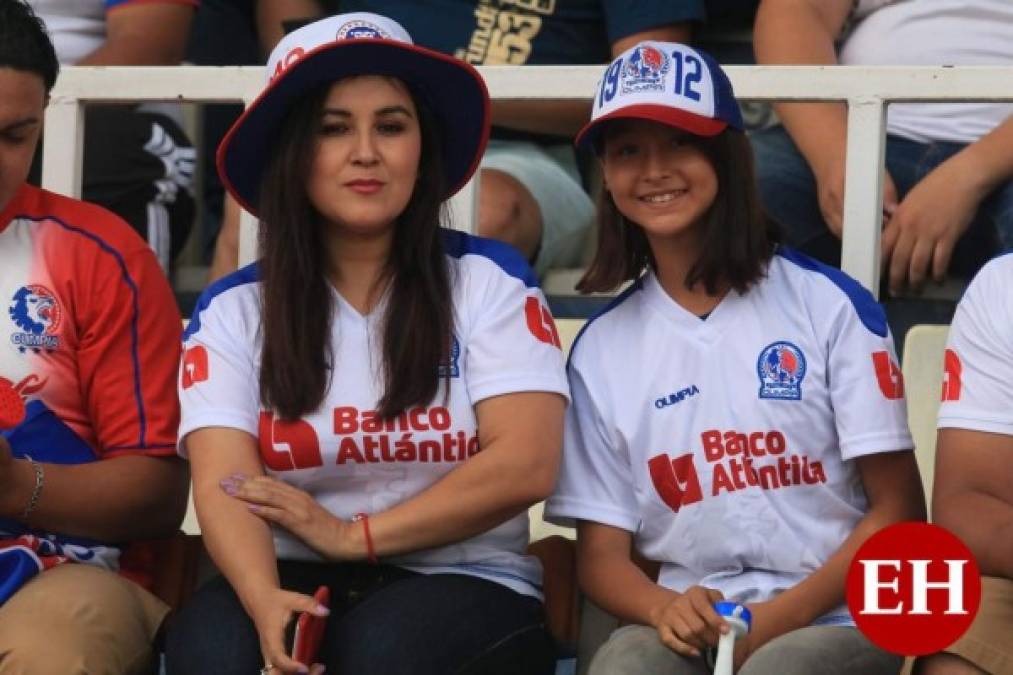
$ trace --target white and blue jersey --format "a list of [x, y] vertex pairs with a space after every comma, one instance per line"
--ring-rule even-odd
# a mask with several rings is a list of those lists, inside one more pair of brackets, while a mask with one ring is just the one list
[[[393, 420], [381, 421], [375, 412], [382, 389], [382, 305], [365, 317], [333, 291], [332, 347], [335, 365], [324, 401], [316, 411], [296, 421], [282, 421], [261, 406], [259, 392], [261, 300], [256, 268], [248, 267], [213, 285], [202, 297], [184, 338], [184, 354], [180, 386], [182, 413], [179, 450], [185, 452], [185, 436], [193, 430], [213, 426], [237, 428], [257, 438], [266, 472], [312, 494], [328, 510], [344, 520], [359, 512], [379, 513], [420, 493], [480, 450], [474, 406], [483, 399], [516, 392], [551, 392], [568, 396], [563, 359], [554, 323], [531, 271], [518, 253], [506, 245], [448, 230], [444, 237], [452, 287], [454, 343], [450, 356], [438, 371], [449, 375], [449, 397], [443, 384], [430, 404], [413, 407]], [[540, 596], [541, 570], [535, 558], [524, 555], [529, 538], [526, 512], [489, 531], [453, 544], [384, 560], [422, 573], [457, 572], [491, 579], [525, 594]], [[273, 530], [279, 559], [319, 560], [317, 554], [285, 530]]]
[[[822, 566], [867, 512], [868, 502], [853, 459], [871, 454], [910, 449], [902, 382], [883, 311], [869, 293], [846, 275], [784, 248], [771, 259], [766, 276], [745, 294], [730, 292], [704, 321], [675, 303], [649, 272], [585, 327], [572, 349], [569, 371], [573, 401], [567, 417], [562, 473], [545, 511], [550, 520], [566, 523], [577, 518], [629, 530], [644, 557], [661, 563], [659, 584], [682, 593], [691, 585], [711, 586], [736, 602], [761, 602], [795, 585]], [[843, 605], [820, 620], [829, 623], [852, 623]]]

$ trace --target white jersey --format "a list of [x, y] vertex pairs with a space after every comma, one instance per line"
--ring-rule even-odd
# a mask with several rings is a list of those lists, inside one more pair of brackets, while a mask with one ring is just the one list
[[[550, 519], [561, 523], [580, 518], [632, 531], [639, 552], [662, 565], [658, 583], [681, 593], [694, 584], [715, 588], [737, 602], [763, 601], [793, 586], [823, 565], [866, 513], [869, 505], [853, 459], [871, 454], [913, 448], [907, 427], [903, 387], [884, 313], [873, 297], [851, 278], [786, 248], [771, 259], [766, 277], [745, 294], [730, 292], [704, 321], [675, 303], [649, 272], [585, 327], [571, 353], [569, 372], [573, 403], [568, 413], [561, 478], [545, 510]], [[852, 623], [844, 605], [820, 620], [829, 623]]]
[[[317, 411], [293, 422], [281, 421], [261, 407], [259, 393], [261, 300], [256, 270], [252, 265], [214, 284], [202, 295], [186, 333], [180, 387], [181, 408], [180, 453], [185, 453], [185, 434], [202, 427], [219, 426], [243, 430], [257, 438], [266, 472], [310, 493], [330, 512], [345, 520], [359, 512], [380, 513], [422, 492], [480, 450], [474, 405], [485, 398], [516, 392], [541, 391], [568, 395], [563, 359], [554, 323], [527, 263], [509, 246], [448, 230], [444, 239], [452, 283], [454, 339], [451, 357], [438, 368], [450, 378], [449, 398], [444, 400], [444, 384], [431, 404], [411, 408], [394, 420], [381, 422], [374, 412], [382, 391], [382, 307], [363, 317], [335, 291], [332, 342], [335, 366], [324, 402]], [[424, 573], [455, 572], [484, 577], [530, 595], [540, 595], [541, 571], [537, 560], [525, 554], [529, 532], [526, 512], [491, 530], [455, 544], [384, 559], [389, 563]], [[276, 555], [283, 559], [320, 560], [314, 552], [285, 530], [274, 528]]]
[[[1013, 65], [1013, 2], [1007, 0], [862, 0], [858, 8], [860, 21], [844, 41], [839, 60], [842, 64], [861, 66], [891, 65], [930, 66]], [[888, 109], [887, 129], [890, 133], [922, 143], [937, 141], [972, 143], [1006, 120], [1013, 112], [1013, 105], [1005, 102], [973, 102], [969, 103], [892, 103]]]
[[1013, 294], [1009, 291], [1013, 282], [1013, 255], [1005, 254], [991, 261], [983, 267], [969, 285], [957, 308], [949, 333], [944, 360], [944, 377], [938, 423], [938, 428], [959, 428], [1013, 436], [1013, 320]]

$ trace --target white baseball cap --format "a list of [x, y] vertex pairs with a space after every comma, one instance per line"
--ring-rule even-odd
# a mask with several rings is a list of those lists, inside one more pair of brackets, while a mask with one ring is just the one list
[[592, 148], [596, 146], [605, 122], [618, 119], [644, 119], [659, 122], [701, 136], [717, 135], [729, 126], [741, 130], [743, 126], [741, 115], [731, 84], [724, 72], [712, 57], [701, 51], [680, 43], [644, 41], [624, 52], [609, 65], [595, 90], [591, 120], [577, 135], [575, 144]]

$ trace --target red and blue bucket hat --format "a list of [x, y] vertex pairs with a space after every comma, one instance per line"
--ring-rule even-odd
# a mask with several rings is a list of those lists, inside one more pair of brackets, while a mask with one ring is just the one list
[[450, 56], [416, 45], [403, 27], [389, 18], [370, 13], [350, 13], [329, 17], [304, 26], [285, 36], [272, 51], [266, 66], [265, 88], [228, 131], [217, 150], [217, 167], [224, 185], [244, 208], [256, 215], [258, 208], [261, 177], [271, 150], [272, 142], [293, 102], [321, 84], [359, 75], [379, 75], [397, 77], [427, 102], [441, 126], [446, 190], [445, 200], [466, 184], [477, 168], [489, 137], [490, 101], [485, 83], [474, 67]]

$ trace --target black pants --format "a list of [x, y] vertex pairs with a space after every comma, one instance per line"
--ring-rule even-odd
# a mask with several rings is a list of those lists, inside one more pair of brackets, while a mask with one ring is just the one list
[[[493, 582], [462, 574], [418, 574], [388, 565], [332, 564], [281, 561], [278, 569], [284, 589], [310, 594], [320, 585], [327, 585], [331, 592], [331, 610], [319, 659], [326, 666], [328, 675], [549, 675], [554, 672], [555, 647], [545, 627], [541, 602]], [[167, 675], [252, 675], [262, 666], [257, 632], [228, 582], [221, 576], [205, 585], [169, 624], [166, 645]]]

